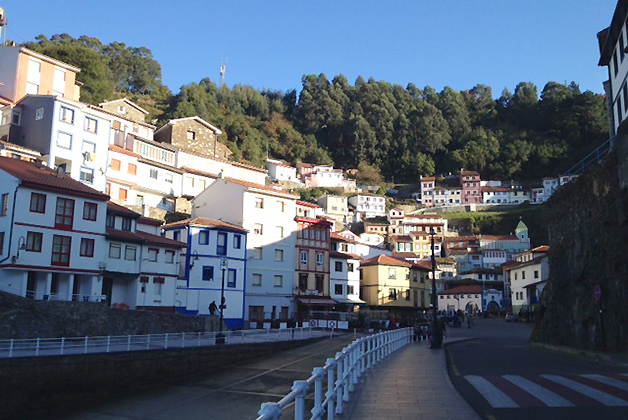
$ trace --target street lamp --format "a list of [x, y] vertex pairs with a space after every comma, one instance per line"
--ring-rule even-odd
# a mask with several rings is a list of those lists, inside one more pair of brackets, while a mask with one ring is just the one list
[[216, 337], [216, 343], [224, 343], [224, 336], [222, 333], [222, 328], [224, 316], [224, 310], [226, 307], [224, 294], [225, 290], [225, 274], [227, 270], [228, 266], [228, 260], [225, 258], [221, 259], [222, 282], [221, 289], [220, 312], [219, 328], [219, 332]]
[[442, 332], [437, 333], [438, 329], [437, 322], [437, 295], [435, 277], [435, 269], [436, 265], [435, 252], [435, 232], [433, 227], [430, 228], [431, 244], [431, 253], [432, 275], [432, 303], [433, 315], [432, 338], [432, 343], [431, 348], [438, 348], [441, 346], [442, 338]]

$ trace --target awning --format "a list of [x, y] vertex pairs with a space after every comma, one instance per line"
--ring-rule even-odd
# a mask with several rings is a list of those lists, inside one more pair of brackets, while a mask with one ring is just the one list
[[320, 297], [310, 296], [308, 297], [299, 297], [297, 298], [300, 303], [304, 305], [311, 306], [317, 305], [322, 306], [331, 306], [336, 305], [337, 302], [327, 297]]
[[366, 304], [366, 302], [358, 298], [351, 298], [339, 297], [335, 297], [337, 298], [333, 298], [336, 302], [346, 304]]

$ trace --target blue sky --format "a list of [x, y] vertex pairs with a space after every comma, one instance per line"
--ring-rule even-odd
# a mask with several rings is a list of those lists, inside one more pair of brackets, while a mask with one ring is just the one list
[[602, 92], [602, 82], [608, 78], [606, 69], [597, 66], [599, 56], [596, 33], [610, 24], [617, 0], [309, 0], [222, 0], [187, 0], [180, 2], [156, 0], [104, 0], [6, 0], [2, 3], [8, 20], [7, 38], [18, 42], [33, 41], [35, 36], [68, 33], [75, 37], [86, 35], [97, 37], [104, 43], [119, 41], [131, 46], [149, 48], [162, 66], [163, 82], [176, 94], [182, 85], [197, 82], [206, 77], [218, 82], [221, 61], [227, 62], [227, 85], [242, 84], [261, 89], [300, 91], [302, 75], [323, 73], [330, 79], [342, 72], [352, 85], [359, 75], [405, 86], [411, 82], [421, 88], [428, 84], [440, 92], [447, 85], [456, 90], [467, 90], [480, 83], [491, 86], [495, 97], [506, 87], [512, 92], [520, 81], [533, 82], [541, 90], [548, 81], [578, 83], [583, 91]]

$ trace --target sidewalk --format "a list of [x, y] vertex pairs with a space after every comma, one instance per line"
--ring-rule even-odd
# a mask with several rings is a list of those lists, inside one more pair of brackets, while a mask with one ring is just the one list
[[[343, 418], [355, 420], [373, 420], [377, 419], [396, 420], [416, 419], [447, 420], [480, 420], [479, 416], [454, 388], [449, 379], [446, 363], [446, 348], [431, 350], [427, 341], [406, 345], [370, 371], [362, 380], [351, 397], [351, 401], [345, 407]], [[475, 336], [473, 329], [469, 330], [468, 336], [463, 336], [467, 331], [459, 329], [455, 334], [448, 334], [444, 341], [445, 346], [454, 342], [469, 339]]]

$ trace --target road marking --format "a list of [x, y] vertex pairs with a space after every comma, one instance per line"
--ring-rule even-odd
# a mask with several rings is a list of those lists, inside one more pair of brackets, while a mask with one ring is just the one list
[[531, 394], [549, 407], [574, 407], [573, 403], [553, 392], [523, 377], [511, 375], [503, 375], [503, 378]]
[[468, 375], [464, 377], [488, 402], [493, 408], [517, 408], [519, 407], [513, 400], [483, 377], [472, 375]]
[[460, 376], [460, 374], [456, 366], [452, 356], [451, 351], [448, 346], [447, 350], [447, 354], [450, 362], [450, 365], [455, 376]]
[[607, 406], [628, 406], [628, 401], [616, 397], [596, 389], [569, 379], [556, 375], [541, 375], [541, 377], [571, 389], [587, 396]]
[[618, 388], [624, 391], [628, 391], [628, 383], [623, 381], [596, 374], [584, 374], [583, 377], [597, 381], [613, 387]]

